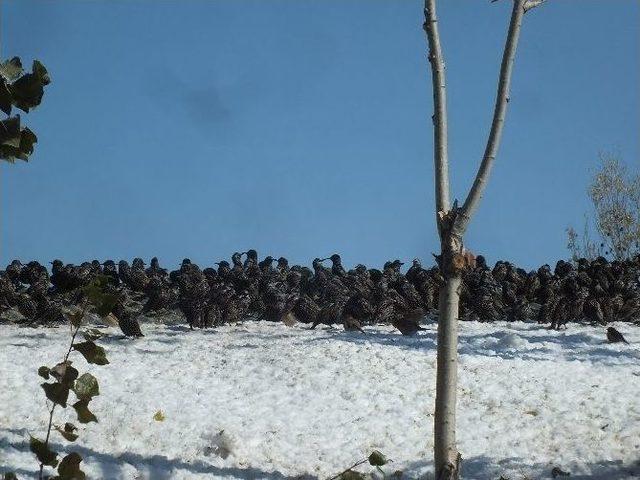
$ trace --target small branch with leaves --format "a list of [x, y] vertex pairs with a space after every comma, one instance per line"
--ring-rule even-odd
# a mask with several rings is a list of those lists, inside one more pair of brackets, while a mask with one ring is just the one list
[[[104, 349], [95, 343], [103, 334], [97, 329], [86, 329], [81, 332], [89, 312], [95, 312], [102, 316], [108, 315], [114, 303], [114, 296], [106, 291], [108, 280], [105, 276], [99, 276], [82, 289], [83, 299], [82, 306], [76, 310], [65, 313], [69, 323], [71, 337], [69, 346], [61, 362], [52, 367], [42, 366], [38, 369], [38, 375], [48, 381], [41, 384], [47, 399], [50, 403], [48, 423], [45, 440], [30, 436], [30, 449], [35, 455], [39, 463], [38, 479], [47, 478], [51, 480], [83, 480], [87, 477], [80, 468], [82, 457], [76, 452], [71, 452], [59, 461], [57, 452], [52, 450], [50, 444], [51, 433], [54, 429], [67, 441], [74, 442], [79, 438], [78, 427], [68, 421], [62, 425], [54, 424], [54, 416], [58, 407], [67, 408], [69, 401], [69, 393], [73, 392], [77, 401], [71, 405], [77, 416], [77, 421], [81, 424], [97, 422], [97, 418], [89, 409], [89, 404], [94, 397], [100, 394], [98, 380], [90, 373], [80, 374], [70, 359], [72, 352], [79, 352], [88, 363], [101, 366], [109, 363]], [[44, 477], [45, 467], [57, 468], [57, 475], [52, 477]], [[80, 342], [76, 341], [79, 332], [83, 335], [84, 341]], [[12, 478], [18, 478], [11, 472]]]
[[328, 479], [329, 480], [363, 480], [367, 478], [363, 473], [353, 470], [357, 467], [368, 462], [370, 466], [374, 467], [382, 474], [383, 478], [386, 478], [386, 473], [380, 468], [390, 462], [392, 460], [387, 459], [385, 455], [378, 450], [374, 450], [368, 457], [357, 462], [350, 467], [338, 474]]
[[37, 60], [33, 60], [32, 73], [25, 73], [19, 57], [15, 57], [0, 64], [0, 110], [6, 114], [7, 118], [0, 121], [0, 159], [13, 164], [17, 158], [27, 162], [33, 151], [37, 138], [33, 131], [26, 127], [21, 127], [21, 120], [19, 115], [11, 116], [13, 106], [27, 113], [40, 104], [44, 93], [44, 87], [50, 83], [50, 76], [43, 64]]

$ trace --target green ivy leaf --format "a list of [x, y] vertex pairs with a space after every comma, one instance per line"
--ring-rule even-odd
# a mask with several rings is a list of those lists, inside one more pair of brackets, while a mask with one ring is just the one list
[[78, 422], [85, 424], [91, 422], [97, 422], [98, 421], [94, 414], [88, 409], [89, 400], [81, 400], [72, 405], [76, 411], [78, 418]]
[[73, 424], [69, 423], [65, 423], [64, 427], [56, 426], [55, 425], [55, 429], [68, 441], [73, 442], [80, 436], [76, 433], [77, 429]]
[[33, 108], [40, 104], [44, 93], [44, 85], [38, 75], [32, 73], [28, 73], [19, 78], [8, 87], [12, 95], [12, 103], [18, 108], [27, 113]]
[[50, 378], [50, 371], [49, 367], [45, 366], [41, 366], [38, 370], [38, 375], [47, 380]]
[[45, 86], [51, 83], [50, 77], [48, 72], [42, 63], [38, 60], [34, 60], [32, 66], [32, 72], [39, 80]]
[[29, 128], [20, 128], [20, 116], [14, 116], [0, 121], [0, 158], [13, 163], [16, 158], [26, 161], [28, 161], [30, 153], [33, 153], [33, 145], [38, 141], [36, 136]]
[[44, 442], [36, 438], [31, 436], [30, 439], [30, 449], [36, 456], [38, 460], [41, 464], [53, 467], [56, 467], [58, 463], [57, 458], [57, 453], [49, 449], [48, 445]]
[[42, 383], [41, 385], [45, 392], [47, 398], [54, 403], [66, 408], [69, 391], [69, 387], [63, 384], [59, 383]]
[[13, 57], [13, 58], [4, 62], [0, 64], [0, 75], [9, 82], [13, 82], [22, 75], [23, 71], [21, 61], [19, 57]]
[[344, 472], [339, 476], [339, 480], [365, 480], [366, 476], [362, 473], [352, 470], [348, 470]]
[[16, 116], [8, 118], [4, 120], [0, 121], [0, 144], [14, 147], [19, 149], [21, 132], [20, 123], [20, 116], [16, 114]]
[[63, 458], [58, 467], [58, 476], [53, 478], [52, 480], [85, 480], [86, 476], [79, 466], [82, 461], [82, 457], [78, 453], [72, 452]]
[[388, 461], [385, 455], [379, 451], [375, 450], [369, 455], [368, 460], [371, 466], [375, 466], [377, 467], [382, 466], [388, 463]]
[[89, 401], [95, 396], [99, 395], [99, 387], [97, 379], [93, 375], [86, 373], [79, 377], [75, 383], [73, 390], [79, 400], [85, 400]]
[[0, 78], [0, 109], [7, 115], [11, 115], [12, 105], [12, 99], [11, 94], [4, 78]]
[[74, 349], [80, 352], [85, 358], [87, 362], [99, 365], [105, 365], [109, 363], [106, 357], [105, 350], [91, 341], [86, 341], [81, 343], [75, 343], [72, 345]]
[[99, 339], [103, 337], [105, 334], [101, 331], [95, 328], [93, 328], [83, 332], [83, 334], [84, 338], [88, 341], [94, 341]]
[[115, 294], [107, 292], [107, 288], [109, 285], [109, 277], [105, 275], [97, 275], [90, 284], [84, 287], [84, 291], [91, 304], [94, 306], [94, 310], [100, 317], [106, 317], [113, 309], [117, 302], [118, 298]]
[[37, 142], [37, 137], [29, 128], [25, 127], [21, 131], [20, 143], [19, 148], [23, 155], [27, 157], [21, 159], [28, 160], [28, 156], [32, 154], [34, 149], [33, 145]]
[[58, 364], [49, 371], [50, 375], [54, 378], [60, 383], [64, 385], [69, 388], [73, 388], [74, 381], [75, 381], [79, 374], [78, 370], [71, 366], [72, 361], [67, 361]]

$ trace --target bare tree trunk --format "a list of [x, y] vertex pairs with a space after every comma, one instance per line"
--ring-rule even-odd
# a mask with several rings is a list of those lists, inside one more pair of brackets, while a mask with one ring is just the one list
[[425, 22], [424, 27], [428, 39], [434, 103], [434, 157], [437, 224], [441, 242], [441, 254], [438, 258], [439, 267], [444, 281], [440, 291], [439, 302], [436, 393], [434, 423], [434, 464], [436, 480], [458, 480], [460, 472], [461, 457], [456, 444], [457, 357], [459, 301], [462, 273], [467, 266], [464, 258], [463, 236], [484, 192], [500, 143], [508, 104], [512, 70], [523, 17], [525, 12], [541, 4], [545, 0], [513, 0], [513, 8], [503, 55], [492, 124], [484, 154], [473, 184], [462, 208], [458, 208], [456, 201], [450, 208], [448, 164], [447, 125], [445, 65], [441, 48], [436, 11], [435, 0], [425, 0], [424, 7]]
[[461, 276], [455, 276], [445, 279], [445, 285], [441, 287], [439, 297], [439, 313], [437, 347], [437, 365], [436, 394], [434, 433], [434, 463], [436, 467], [436, 479], [458, 478], [461, 457], [457, 449], [456, 438], [457, 362], [459, 296], [459, 291], [461, 284]]

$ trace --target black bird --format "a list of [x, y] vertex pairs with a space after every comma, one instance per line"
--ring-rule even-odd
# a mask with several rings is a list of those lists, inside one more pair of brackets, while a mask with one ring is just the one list
[[109, 277], [109, 282], [111, 285], [118, 286], [120, 283], [120, 279], [116, 265], [113, 260], [108, 260], [103, 263], [103, 274]]
[[348, 315], [343, 315], [342, 321], [345, 331], [360, 331], [361, 333], [365, 333], [362, 327], [361, 322], [352, 316], [347, 314]]
[[288, 260], [284, 257], [280, 257], [277, 261], [277, 268], [281, 274], [282, 274], [286, 275], [289, 271], [289, 264]]
[[140, 326], [137, 320], [130, 315], [128, 314], [124, 317], [118, 317], [118, 324], [121, 330], [125, 336], [130, 337], [142, 337], [144, 336], [141, 331]]
[[274, 257], [268, 256], [258, 264], [260, 269], [263, 274], [267, 274], [273, 271], [273, 267], [272, 266], [274, 261]]
[[335, 276], [343, 277], [347, 274], [341, 262], [341, 258], [339, 254], [334, 254], [329, 257], [323, 260], [331, 259], [332, 265], [331, 271]]
[[117, 301], [112, 310], [113, 315], [117, 318], [118, 324], [124, 335], [128, 337], [142, 337], [144, 336], [141, 331], [140, 326], [137, 320], [133, 315], [133, 312], [126, 308], [125, 303], [127, 294], [122, 291], [119, 292]]
[[226, 261], [220, 261], [222, 262], [217, 262], [214, 264], [218, 265], [217, 273], [221, 278], [226, 279], [229, 275], [231, 271], [230, 264]]
[[620, 332], [616, 329], [610, 326], [607, 330], [607, 340], [611, 343], [617, 343], [622, 342], [626, 344], [628, 344], [628, 342]]
[[399, 316], [393, 320], [392, 325], [400, 331], [403, 335], [410, 336], [415, 335], [418, 331], [426, 329], [419, 325], [419, 320], [424, 316], [424, 312], [420, 310], [414, 311], [416, 312], [411, 312], [405, 315]]
[[243, 272], [244, 268], [242, 261], [242, 257], [243, 253], [239, 252], [236, 252], [232, 254], [231, 258], [233, 266], [233, 270]]
[[19, 260], [14, 260], [6, 267], [5, 272], [6, 275], [9, 279], [16, 287], [20, 287], [20, 280], [19, 280], [22, 270], [23, 266]]
[[602, 325], [606, 323], [604, 320], [604, 314], [599, 302], [596, 298], [591, 297], [586, 300], [583, 306], [583, 313], [586, 318], [590, 321]]
[[244, 268], [248, 268], [248, 267], [257, 265], [258, 263], [258, 255], [256, 250], [254, 249], [250, 249], [243, 253], [247, 255], [247, 257], [244, 263]]
[[146, 269], [146, 274], [150, 277], [157, 276], [163, 278], [167, 276], [167, 270], [160, 267], [159, 262], [157, 257], [153, 257], [151, 260], [150, 267]]

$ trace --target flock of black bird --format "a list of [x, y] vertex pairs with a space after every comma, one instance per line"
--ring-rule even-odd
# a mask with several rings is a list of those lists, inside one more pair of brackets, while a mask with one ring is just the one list
[[[437, 314], [438, 294], [443, 279], [437, 266], [425, 269], [417, 258], [405, 273], [400, 272], [403, 263], [398, 260], [386, 262], [381, 270], [358, 265], [348, 272], [343, 266], [339, 254], [313, 259], [312, 268], [296, 265], [290, 266], [286, 258], [265, 257], [261, 262], [255, 250], [232, 254], [231, 261], [216, 262], [216, 268], [201, 268], [185, 258], [179, 269], [170, 272], [160, 266], [157, 258], [153, 258], [149, 266], [141, 259], [101, 262], [97, 260], [76, 265], [54, 260], [50, 271], [35, 260], [26, 264], [14, 259], [0, 274], [0, 320], [10, 311], [24, 324], [49, 325], [65, 322], [64, 310], [82, 300], [82, 288], [101, 274], [108, 279], [108, 289], [117, 298], [113, 311], [125, 336], [141, 336], [138, 319], [180, 310], [191, 328], [207, 328], [252, 318], [289, 324], [300, 322], [312, 326], [342, 324], [346, 330], [363, 330], [363, 326], [382, 323], [393, 324], [403, 335], [412, 335], [421, 329], [420, 320]], [[464, 271], [460, 297], [460, 319], [483, 321], [534, 321], [558, 330], [569, 322], [588, 322], [604, 325], [612, 321], [637, 322], [640, 317], [640, 257], [626, 261], [609, 261], [602, 257], [592, 260], [580, 259], [575, 262], [558, 261], [553, 270], [548, 264], [529, 272], [501, 260], [490, 269], [483, 256], [476, 256]], [[609, 341], [625, 341], [619, 333], [610, 327], [607, 334]]]

